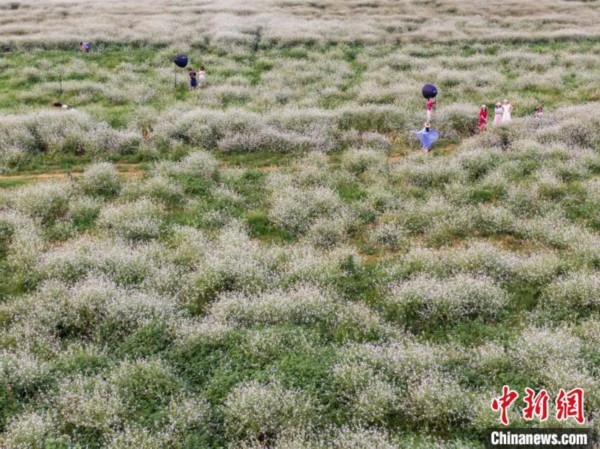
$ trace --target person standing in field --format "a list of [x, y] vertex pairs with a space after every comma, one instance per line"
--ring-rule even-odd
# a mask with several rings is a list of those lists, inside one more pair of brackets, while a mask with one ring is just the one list
[[204, 87], [206, 84], [206, 74], [204, 66], [201, 66], [199, 72], [199, 80], [201, 87]]
[[535, 118], [541, 120], [543, 117], [543, 107], [540, 105], [538, 105], [535, 109]]
[[90, 51], [91, 46], [89, 42], [80, 42], [80, 49], [82, 53], [89, 53]]
[[503, 106], [502, 107], [502, 122], [503, 124], [507, 124], [511, 122], [512, 106], [509, 102], [509, 100], [505, 98]]
[[419, 131], [414, 130], [410, 132], [414, 134], [418, 137], [422, 144], [422, 150], [426, 152], [430, 150], [432, 146], [439, 138], [439, 133], [435, 130], [431, 129], [429, 122], [425, 122], [423, 129]]
[[432, 118], [432, 115], [433, 109], [436, 103], [436, 100], [433, 98], [429, 98], [427, 101], [426, 107], [427, 109], [427, 121], [430, 122]]
[[503, 110], [502, 106], [500, 102], [495, 103], [494, 116], [494, 123], [493, 121], [494, 126], [499, 126], [502, 122]]
[[195, 90], [197, 87], [197, 73], [190, 67], [188, 70], [188, 72], [190, 80], [190, 90]]
[[478, 131], [480, 132], [485, 131], [487, 123], [488, 114], [486, 105], [482, 105], [479, 112]]

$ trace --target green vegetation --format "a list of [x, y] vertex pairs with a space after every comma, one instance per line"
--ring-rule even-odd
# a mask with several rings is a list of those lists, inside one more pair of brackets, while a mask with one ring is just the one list
[[[0, 41], [13, 48], [0, 61], [0, 445], [12, 448], [416, 448], [482, 448], [486, 430], [499, 424], [489, 405], [506, 384], [524, 396], [524, 388], [546, 389], [554, 399], [559, 389], [585, 388], [586, 426], [599, 439], [600, 379], [600, 153], [598, 8], [591, 2], [570, 2], [568, 19], [561, 0], [549, 0], [545, 10], [532, 3], [503, 4], [487, 3], [476, 17], [464, 2], [334, 2], [232, 4], [231, 8], [157, 4], [151, 15], [138, 4], [139, 23], [112, 0], [83, 11], [80, 4], [1, 6]], [[442, 136], [431, 153], [421, 152], [409, 130], [421, 126], [425, 108], [419, 90], [425, 81], [437, 84], [441, 93], [432, 121]], [[509, 96], [516, 113], [511, 125], [475, 134], [478, 105]], [[207, 69], [208, 86], [189, 92], [185, 71], [176, 72], [170, 61], [180, 50]], [[90, 28], [93, 53], [78, 55], [69, 35], [47, 31], [49, 11], [70, 30]], [[195, 16], [177, 32], [190, 36], [197, 22], [208, 24], [187, 46], [161, 30], [184, 12]], [[511, 426], [574, 426], [572, 422], [526, 422], [520, 415], [521, 403], [510, 412]], [[95, 14], [129, 24], [104, 35], [93, 26]], [[534, 106], [545, 105], [543, 121], [532, 118]], [[19, 27], [37, 19], [39, 32]], [[52, 109], [58, 99], [76, 110]]]

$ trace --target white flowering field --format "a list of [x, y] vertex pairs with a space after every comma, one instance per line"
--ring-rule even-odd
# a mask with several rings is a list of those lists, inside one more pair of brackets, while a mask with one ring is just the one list
[[[600, 4], [592, 0], [486, 0], [250, 0], [178, 1], [0, 0], [0, 448], [262, 448], [293, 449], [482, 448], [487, 429], [501, 425], [490, 404], [506, 384], [522, 395], [508, 413], [512, 427], [577, 427], [573, 420], [559, 421], [552, 408], [547, 422], [523, 419], [525, 389], [547, 390], [553, 401], [560, 389], [585, 391], [585, 428], [600, 439]], [[410, 130], [423, 127], [426, 106], [419, 90], [428, 81], [441, 90], [431, 124], [442, 136], [429, 153], [422, 152]], [[514, 107], [512, 124], [476, 134], [479, 105], [487, 103], [492, 121], [494, 103], [506, 97]], [[185, 70], [177, 71], [171, 60], [179, 53], [187, 53], [194, 68], [206, 67], [207, 86], [189, 92]], [[80, 40], [93, 44], [89, 55], [78, 52]], [[544, 105], [544, 119], [533, 118], [536, 105]], [[52, 107], [58, 100], [72, 109]]]

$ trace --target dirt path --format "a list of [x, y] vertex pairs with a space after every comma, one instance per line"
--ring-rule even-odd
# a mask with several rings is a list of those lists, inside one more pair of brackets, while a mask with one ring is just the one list
[[[18, 175], [0, 175], [0, 180], [35, 180], [58, 179], [64, 179], [69, 175], [66, 173], [60, 173], [44, 173], [40, 174]], [[71, 176], [74, 177], [78, 177], [82, 175], [82, 173], [72, 173]]]
[[[0, 180], [42, 180], [61, 179], [65, 179], [69, 177], [69, 175], [74, 178], [83, 176], [83, 172], [68, 172], [56, 170], [44, 173], [30, 174], [6, 175], [0, 175]], [[114, 165], [121, 169], [117, 172], [121, 176], [129, 178], [140, 176], [145, 172], [140, 169], [138, 164], [124, 163], [119, 163]]]
[[281, 167], [279, 166], [271, 165], [269, 166], [263, 166], [257, 167], [257, 169], [262, 171], [271, 172], [280, 170]]
[[[0, 180], [40, 180], [65, 179], [69, 177], [69, 172], [57, 170], [53, 170], [45, 173], [9, 175], [0, 175]], [[128, 178], [140, 177], [145, 171], [139, 168], [141, 164], [129, 163], [116, 163], [115, 166], [121, 170], [117, 171], [119, 175]], [[390, 154], [388, 158], [390, 163], [394, 163], [406, 155], [406, 151], [397, 151]], [[254, 168], [261, 171], [270, 172], [274, 172], [279, 170], [283, 167], [275, 165], [258, 166]], [[457, 145], [451, 144], [439, 149], [443, 152], [450, 152], [455, 150]], [[78, 171], [74, 172], [70, 172], [70, 176], [74, 178], [83, 176], [83, 172]], [[74, 169], [81, 169], [84, 167], [77, 167]], [[227, 164], [222, 164], [223, 167], [227, 167]]]

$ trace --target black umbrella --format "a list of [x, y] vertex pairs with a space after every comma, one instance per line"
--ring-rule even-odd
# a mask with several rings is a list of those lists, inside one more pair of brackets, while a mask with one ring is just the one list
[[188, 64], [188, 59], [186, 55], [180, 54], [175, 58], [173, 62], [179, 67], [181, 68], [185, 68]]
[[431, 84], [425, 84], [425, 85], [422, 90], [422, 95], [427, 99], [434, 98], [437, 96], [438, 92], [437, 87]]

